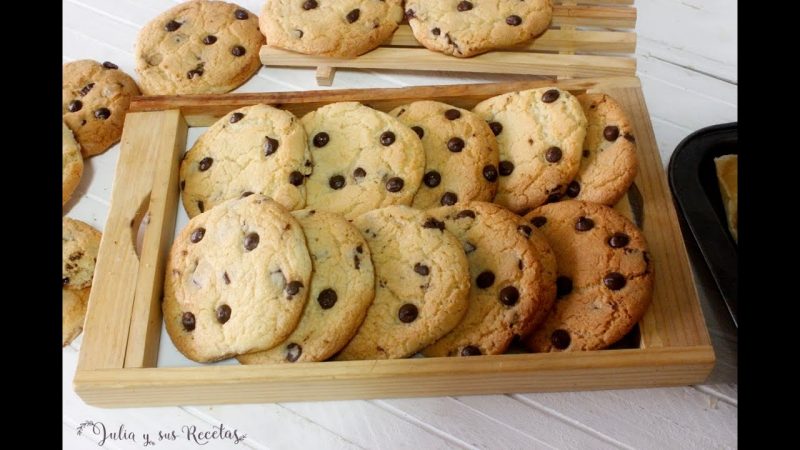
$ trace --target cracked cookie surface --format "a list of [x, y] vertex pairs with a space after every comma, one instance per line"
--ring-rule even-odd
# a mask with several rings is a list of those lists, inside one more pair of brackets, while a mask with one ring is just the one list
[[65, 217], [62, 220], [62, 287], [68, 289], [82, 289], [91, 286], [100, 243], [102, 233], [85, 222]]
[[66, 204], [71, 197], [78, 185], [82, 176], [84, 164], [79, 145], [72, 132], [62, 120], [62, 205]]

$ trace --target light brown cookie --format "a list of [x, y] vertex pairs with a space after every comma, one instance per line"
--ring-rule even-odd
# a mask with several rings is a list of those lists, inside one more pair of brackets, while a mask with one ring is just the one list
[[83, 160], [80, 150], [80, 146], [75, 139], [72, 132], [62, 120], [62, 205], [66, 204], [79, 183], [83, 172]]
[[416, 132], [421, 139], [425, 153], [426, 165], [422, 184], [413, 199], [412, 206], [419, 209], [424, 209], [474, 200], [483, 201], [492, 201], [495, 193], [497, 182], [498, 146], [492, 131], [484, 120], [469, 111], [439, 102], [431, 101], [418, 101], [394, 109], [389, 113]]
[[534, 233], [541, 232], [547, 239], [556, 254], [559, 276], [557, 280], [557, 298], [547, 319], [524, 342], [534, 352], [592, 350], [605, 348], [624, 337], [643, 316], [652, 299], [654, 271], [644, 236], [631, 221], [609, 207], [594, 203], [568, 200], [543, 206], [532, 211], [524, 217], [535, 227]]
[[100, 63], [92, 60], [80, 60], [64, 64], [62, 71], [62, 112], [63, 120], [72, 131], [80, 144], [83, 157], [88, 157], [102, 153], [120, 140], [125, 117], [131, 97], [139, 95], [140, 91], [133, 79], [111, 62]]
[[84, 222], [65, 217], [62, 220], [62, 287], [66, 289], [83, 289], [91, 285], [102, 234], [90, 225]]
[[265, 40], [258, 28], [258, 19], [256, 15], [236, 4], [217, 1], [196, 0], [181, 3], [169, 9], [144, 26], [139, 33], [135, 48], [136, 70], [140, 77], [140, 85], [143, 92], [149, 95], [215, 93], [226, 93], [241, 85], [256, 73], [261, 66], [259, 51]]
[[62, 347], [66, 346], [79, 336], [83, 328], [90, 291], [89, 287], [81, 289], [62, 289]]
[[354, 220], [354, 224], [365, 237], [371, 250], [375, 273], [375, 298], [363, 323], [354, 337], [337, 356], [338, 360], [404, 358], [412, 355], [448, 333], [460, 322], [467, 310], [470, 281], [467, 259], [457, 238], [447, 231], [444, 224], [423, 212], [406, 206], [391, 206], [363, 214]]

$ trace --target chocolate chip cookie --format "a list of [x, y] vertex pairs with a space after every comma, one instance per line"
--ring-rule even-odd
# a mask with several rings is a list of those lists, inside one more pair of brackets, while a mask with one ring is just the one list
[[500, 158], [498, 170], [500, 176], [498, 188], [494, 202], [520, 213], [561, 197], [579, 169], [587, 124], [587, 120], [576, 97], [567, 91], [550, 87], [508, 93], [490, 98], [476, 105], [473, 111], [489, 122], [496, 135], [499, 144]]
[[404, 358], [412, 355], [448, 333], [460, 322], [467, 310], [470, 281], [467, 259], [457, 238], [445, 229], [444, 223], [421, 211], [405, 206], [392, 206], [364, 213], [354, 220], [354, 224], [365, 237], [371, 250], [375, 273], [375, 299], [356, 335], [338, 355], [338, 360]]
[[80, 146], [75, 139], [72, 132], [62, 120], [62, 205], [66, 204], [79, 183], [82, 176], [84, 165], [80, 150]]
[[102, 153], [120, 140], [126, 113], [128, 109], [131, 97], [139, 95], [140, 91], [133, 79], [122, 71], [114, 64], [108, 61], [101, 63], [91, 60], [80, 60], [64, 64], [62, 71], [62, 112], [63, 120], [72, 131], [80, 144], [83, 157], [88, 157]]
[[258, 71], [261, 65], [258, 53], [265, 40], [258, 28], [258, 19], [255, 14], [236, 4], [217, 1], [197, 0], [178, 4], [158, 16], [140, 30], [135, 49], [136, 69], [140, 76], [140, 85], [144, 93], [150, 95], [216, 93], [226, 93], [241, 85]]
[[425, 151], [426, 165], [423, 177], [423, 182], [413, 199], [412, 206], [421, 209], [475, 200], [484, 201], [492, 201], [495, 193], [497, 182], [498, 147], [493, 132], [485, 121], [471, 112], [439, 102], [431, 101], [419, 101], [396, 108], [389, 113], [416, 132], [421, 139]]
[[372, 50], [391, 36], [403, 18], [402, 0], [267, 0], [260, 16], [260, 25], [269, 45], [305, 54], [349, 58], [357, 56]]
[[425, 155], [421, 141], [415, 132], [392, 116], [355, 102], [331, 103], [302, 117], [315, 167], [307, 182], [307, 208], [338, 213], [350, 219], [373, 209], [391, 205], [410, 205], [420, 185], [425, 164]]
[[571, 200], [566, 200], [537, 208], [525, 216], [536, 232], [544, 235], [555, 252], [558, 265], [557, 298], [547, 319], [524, 341], [529, 349], [535, 352], [592, 350], [605, 348], [625, 336], [643, 316], [652, 298], [654, 271], [644, 236], [631, 221], [614, 210], [601, 204]]
[[306, 193], [305, 182], [312, 169], [312, 161], [306, 142], [306, 134], [299, 120], [289, 112], [261, 104], [257, 104], [236, 110], [222, 117], [205, 132], [186, 153], [180, 167], [180, 182], [183, 204], [189, 216], [193, 217], [227, 200], [256, 193], [266, 195], [290, 210], [301, 209], [305, 204]]
[[292, 213], [301, 225], [305, 235], [313, 266], [309, 292], [309, 299], [297, 328], [284, 342], [267, 351], [237, 356], [240, 363], [253, 364], [276, 362], [291, 362], [324, 361], [333, 355], [349, 342], [361, 324], [374, 297], [374, 274], [369, 247], [357, 229], [341, 216], [335, 214], [312, 210], [301, 210]]
[[62, 347], [66, 346], [79, 336], [83, 329], [90, 290], [90, 286], [82, 289], [62, 289]]
[[255, 194], [245, 198], [230, 200], [203, 214], [191, 219], [174, 241], [166, 266], [163, 312], [166, 328], [176, 348], [189, 359], [199, 362], [216, 361], [240, 354], [266, 350], [284, 341], [296, 327], [306, 302], [312, 266], [302, 229], [296, 219], [283, 207], [263, 195]]
[[405, 14], [416, 39], [428, 49], [459, 57], [467, 57], [483, 53], [490, 50], [512, 46], [529, 40], [545, 31], [549, 25], [552, 17], [552, 7], [551, 0], [497, 0], [493, 1], [433, 0], [406, 0], [405, 5]]
[[97, 256], [102, 235], [99, 231], [87, 223], [64, 216], [62, 220], [62, 287], [68, 289], [81, 289], [91, 286]]

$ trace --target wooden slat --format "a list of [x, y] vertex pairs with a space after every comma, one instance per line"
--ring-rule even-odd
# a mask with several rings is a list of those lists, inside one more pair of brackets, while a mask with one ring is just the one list
[[598, 6], [584, 5], [554, 5], [553, 12], [552, 25], [556, 26], [567, 25], [634, 29], [636, 23], [637, 13], [635, 8], [627, 7]]

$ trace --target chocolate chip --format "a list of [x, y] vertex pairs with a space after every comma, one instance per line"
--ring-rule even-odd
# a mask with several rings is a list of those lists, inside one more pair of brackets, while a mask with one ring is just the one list
[[304, 10], [309, 10], [314, 9], [318, 7], [318, 4], [316, 0], [308, 0], [304, 2], [302, 6]]
[[251, 232], [245, 236], [244, 241], [244, 247], [247, 251], [251, 251], [257, 247], [259, 243], [260, 239], [259, 235], [255, 232]]
[[164, 29], [168, 32], [173, 32], [180, 28], [182, 24], [174, 20], [170, 20], [165, 26]]
[[252, 191], [246, 191], [242, 193], [240, 198], [244, 198], [249, 196], [254, 194], [253, 193]]
[[416, 263], [414, 266], [414, 272], [415, 272], [420, 275], [425, 276], [429, 275], [429, 267], [426, 265], [420, 263]]
[[488, 288], [493, 285], [495, 280], [495, 276], [493, 272], [488, 270], [480, 273], [476, 278], [476, 283], [479, 288], [484, 289]]
[[358, 245], [356, 248], [356, 251], [360, 254], [362, 254], [363, 253], [363, 249], [362, 245]]
[[588, 158], [590, 155], [590, 150], [584, 149], [582, 153], [582, 155], [584, 158]]
[[313, 141], [314, 146], [320, 148], [325, 146], [329, 143], [330, 139], [329, 135], [325, 132], [321, 132], [319, 133], [318, 133], [314, 136]]
[[213, 158], [209, 157], [205, 157], [198, 163], [198, 167], [201, 172], [208, 170], [212, 165], [213, 163]]
[[440, 200], [440, 204], [444, 206], [450, 206], [455, 204], [458, 200], [458, 198], [456, 194], [451, 192], [445, 192], [447, 193], [443, 194]]
[[592, 219], [585, 217], [580, 217], [576, 223], [574, 228], [578, 231], [587, 231], [593, 228], [594, 227], [594, 223]]
[[303, 31], [299, 29], [295, 29], [294, 32], [296, 36], [298, 39], [303, 37], [304, 36], [304, 32]]
[[519, 270], [523, 270], [524, 266], [522, 259], [519, 259], [518, 262], [518, 268]]
[[631, 142], [635, 142], [635, 140], [634, 136], [628, 133], [625, 133], [623, 137], [627, 140]]
[[530, 226], [526, 225], [521, 225], [517, 227], [517, 231], [524, 235], [527, 238], [529, 238], [532, 232], [532, 228]]
[[441, 30], [438, 28], [433, 28], [431, 31], [431, 33], [435, 36], [439, 36], [441, 34]]
[[341, 175], [334, 175], [336, 176], [332, 176], [329, 180], [329, 185], [332, 189], [336, 190], [340, 189], [345, 186], [345, 178]]
[[202, 41], [205, 45], [210, 45], [214, 44], [217, 40], [217, 37], [216, 37], [212, 35], [208, 35], [204, 37]]
[[279, 147], [279, 141], [266, 135], [264, 146], [263, 145], [265, 157], [270, 155], [276, 152]]
[[229, 285], [231, 282], [230, 278], [227, 272], [224, 272], [223, 275], [223, 279], [226, 285]]
[[244, 20], [248, 19], [249, 16], [247, 12], [241, 9], [235, 9], [234, 14], [235, 18], [239, 20]]
[[500, 290], [499, 295], [499, 301], [507, 306], [512, 306], [516, 304], [519, 299], [519, 291], [513, 286], [508, 286]]
[[354, 263], [354, 267], [356, 270], [360, 270], [360, 259], [358, 255], [354, 255], [354, 259], [353, 257]]
[[464, 347], [461, 351], [461, 356], [476, 356], [481, 355], [481, 351], [478, 347], [471, 345], [469, 345]]
[[580, 183], [576, 181], [571, 181], [568, 185], [566, 189], [566, 195], [572, 198], [574, 198], [578, 196], [580, 192], [581, 188], [581, 187]]
[[501, 123], [497, 122], [492, 122], [488, 124], [490, 125], [489, 126], [495, 136], [498, 136], [503, 130], [503, 126]]
[[382, 145], [387, 146], [392, 145], [395, 141], [395, 135], [394, 133], [390, 131], [385, 131], [387, 132], [382, 133], [380, 137], [380, 141]]
[[415, 18], [415, 11], [411, 9], [409, 9], [405, 11], [404, 15], [407, 20]]
[[197, 206], [199, 210], [201, 213], [204, 212], [204, 205], [203, 201], [197, 201]]
[[286, 293], [289, 298], [299, 293], [300, 291], [304, 286], [302, 282], [298, 281], [291, 281], [286, 285], [285, 290]]
[[246, 50], [243, 46], [237, 45], [231, 48], [231, 54], [237, 57], [239, 57], [245, 55], [246, 51]]
[[191, 70], [187, 72], [187, 78], [189, 79], [193, 79], [194, 77], [198, 77], [203, 75], [204, 71], [203, 66], [203, 62], [196, 67], [196, 68]]
[[485, 179], [490, 182], [494, 182], [497, 180], [498, 174], [497, 168], [493, 165], [489, 164], [489, 165], [484, 166], [482, 171]]
[[448, 109], [444, 114], [447, 119], [452, 121], [457, 119], [461, 117], [461, 112], [456, 109]]
[[206, 230], [202, 227], [199, 227], [192, 231], [191, 235], [190, 236], [190, 240], [192, 243], [196, 243], [200, 242], [203, 238]]
[[474, 212], [474, 211], [467, 209], [468, 210], [463, 210], [456, 214], [455, 218], [457, 219], [466, 218], [470, 218], [474, 219], [476, 216]]
[[334, 306], [338, 299], [338, 296], [335, 290], [330, 288], [326, 288], [319, 293], [317, 299], [319, 304], [322, 309], [329, 309]]
[[542, 96], [542, 101], [545, 103], [551, 103], [557, 100], [560, 96], [560, 92], [556, 89], [550, 89], [545, 92]]
[[557, 192], [549, 195], [546, 200], [546, 204], [553, 203], [559, 201], [563, 195], [563, 194]]
[[506, 23], [511, 26], [519, 26], [522, 22], [522, 18], [516, 15], [511, 15], [506, 18]]
[[79, 100], [72, 100], [68, 105], [68, 111], [72, 112], [76, 112], [82, 109], [83, 103]]
[[62, 286], [67, 286], [69, 284], [70, 278], [68, 277], [62, 277]]
[[514, 165], [512, 162], [508, 161], [500, 161], [499, 166], [499, 174], [502, 176], [506, 176], [510, 175], [513, 171], [514, 169]]
[[75, 261], [81, 259], [84, 255], [85, 254], [81, 251], [76, 251], [69, 255], [68, 259], [71, 261]]
[[453, 137], [448, 141], [447, 145], [448, 149], [452, 152], [457, 153], [462, 151], [465, 145], [463, 139], [457, 137]]
[[547, 149], [545, 153], [545, 158], [548, 162], [553, 163], [558, 162], [562, 157], [562, 152], [560, 148], [554, 146]]
[[547, 223], [547, 221], [546, 217], [541, 216], [537, 216], [535, 217], [534, 217], [530, 220], [531, 224], [532, 224], [538, 228], [540, 228]]
[[108, 61], [106, 61], [102, 63], [102, 66], [106, 69], [118, 69], [118, 66], [115, 64]]
[[194, 314], [190, 312], [184, 312], [181, 319], [184, 328], [187, 332], [194, 331], [196, 323]]
[[418, 314], [418, 310], [416, 306], [412, 304], [405, 304], [401, 306], [398, 312], [398, 317], [401, 322], [406, 323], [411, 323], [416, 319]]
[[96, 83], [90, 83], [86, 85], [78, 92], [82, 95], [80, 96], [84, 96], [86, 95], [91, 91], [95, 84]]
[[392, 192], [398, 192], [403, 189], [404, 183], [403, 179], [398, 177], [394, 177], [389, 179], [386, 183], [385, 187], [386, 187], [387, 191]]
[[94, 116], [99, 119], [105, 120], [109, 118], [111, 115], [110, 109], [103, 107], [100, 108], [94, 111]]
[[613, 290], [619, 290], [623, 288], [626, 284], [626, 278], [621, 274], [617, 272], [612, 272], [603, 277], [603, 283], [608, 289]]
[[439, 185], [441, 181], [441, 175], [436, 171], [429, 171], [424, 175], [423, 180], [424, 184], [431, 188], [435, 187]]
[[556, 281], [556, 285], [557, 289], [556, 298], [561, 298], [571, 293], [573, 286], [572, 280], [568, 277], [564, 276], [558, 276]]
[[457, 8], [458, 11], [461, 12], [467, 11], [473, 9], [473, 5], [471, 2], [467, 1], [462, 1], [458, 3]]
[[216, 316], [217, 320], [220, 324], [224, 324], [230, 319], [231, 313], [231, 308], [226, 304], [224, 304], [219, 306], [216, 310]]
[[616, 126], [606, 126], [603, 131], [603, 135], [606, 140], [612, 142], [616, 140], [619, 136], [619, 128]]
[[628, 245], [630, 239], [628, 235], [623, 233], [618, 232], [613, 234], [608, 241], [608, 245], [613, 248], [622, 248]]
[[304, 182], [305, 177], [304, 176], [301, 172], [297, 171], [292, 171], [294, 172], [290, 173], [289, 180], [290, 183], [295, 186], [299, 186], [303, 184]]
[[557, 349], [562, 350], [568, 348], [571, 342], [570, 334], [566, 330], [560, 329], [555, 329], [551, 335], [551, 342], [553, 346]]
[[419, 137], [421, 140], [424, 136], [424, 129], [419, 126], [414, 126], [410, 128], [419, 136]]
[[445, 224], [443, 222], [439, 221], [434, 218], [427, 218], [425, 222], [423, 224], [423, 228], [434, 228], [438, 229], [442, 232], [445, 228]]
[[353, 173], [354, 178], [364, 178], [366, 175], [366, 171], [362, 168], [359, 167], [355, 169]]
[[346, 20], [351, 24], [355, 22], [359, 19], [360, 15], [360, 10], [358, 9], [353, 9], [353, 10], [349, 12], [346, 16]]
[[229, 120], [230, 123], [235, 123], [241, 120], [244, 116], [244, 114], [239, 112], [236, 112], [232, 114]]
[[302, 347], [298, 344], [294, 343], [290, 343], [286, 348], [286, 356], [285, 358], [287, 362], [296, 362], [302, 354]]

